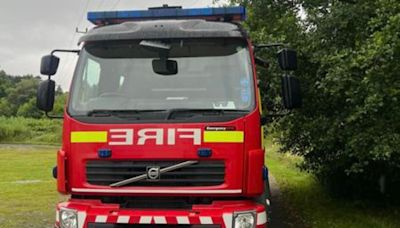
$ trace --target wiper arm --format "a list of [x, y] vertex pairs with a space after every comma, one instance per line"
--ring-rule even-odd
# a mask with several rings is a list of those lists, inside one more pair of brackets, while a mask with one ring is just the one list
[[[172, 171], [182, 168], [198, 163], [198, 161], [194, 160], [191, 160], [187, 161], [180, 163], [167, 167], [160, 169], [159, 174], [161, 174]], [[119, 182], [113, 183], [108, 186], [112, 187], [118, 187], [130, 184], [147, 178], [147, 173], [145, 173], [138, 176], [127, 179]]]
[[227, 112], [242, 112], [246, 113], [250, 111], [246, 110], [228, 109], [171, 109], [167, 111], [169, 112], [168, 113], [165, 119], [167, 120], [171, 119], [172, 116], [177, 113], [215, 113], [220, 115], [224, 115]]
[[122, 110], [116, 110], [100, 109], [96, 109], [88, 112], [87, 111], [87, 116], [99, 115], [104, 116], [109, 116], [121, 114], [129, 114], [127, 115], [133, 114], [137, 114], [153, 112], [165, 112], [168, 110], [128, 110], [130, 109]]

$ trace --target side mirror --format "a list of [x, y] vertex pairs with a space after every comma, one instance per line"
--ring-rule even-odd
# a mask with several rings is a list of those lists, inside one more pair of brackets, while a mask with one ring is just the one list
[[52, 55], [45, 55], [47, 56], [43, 56], [41, 60], [41, 68], [40, 70], [41, 74], [51, 76], [55, 74], [56, 74], [58, 67], [60, 59], [56, 56]]
[[299, 79], [293, 76], [288, 76], [286, 75], [282, 77], [282, 92], [283, 102], [286, 109], [290, 109], [299, 108], [302, 106], [302, 100]]
[[39, 85], [39, 87], [37, 93], [37, 105], [38, 109], [47, 112], [49, 112], [53, 110], [55, 95], [55, 81], [49, 79], [49, 80], [42, 81]]
[[285, 48], [278, 52], [278, 60], [280, 68], [285, 71], [292, 71], [297, 70], [297, 51]]
[[174, 75], [178, 73], [178, 66], [177, 61], [165, 59], [156, 59], [152, 61], [152, 63], [153, 71], [158, 74], [165, 75]]

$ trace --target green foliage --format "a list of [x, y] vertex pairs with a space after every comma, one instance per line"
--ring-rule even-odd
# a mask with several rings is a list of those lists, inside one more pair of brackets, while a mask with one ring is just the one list
[[[4, 71], [0, 71], [0, 143], [20, 143], [43, 144], [61, 144], [61, 138], [62, 122], [60, 121], [48, 119], [44, 116], [43, 112], [37, 109], [36, 104], [36, 95], [38, 86], [41, 80], [39, 77], [27, 76], [20, 77], [7, 75]], [[68, 94], [63, 92], [59, 86], [56, 90], [56, 96], [53, 113], [57, 115], [63, 115], [64, 107]]]
[[35, 118], [39, 118], [43, 116], [43, 113], [39, 110], [36, 107], [36, 98], [31, 98], [30, 100], [20, 106], [19, 107], [16, 114], [18, 116], [30, 117]]
[[303, 158], [287, 153], [278, 153], [280, 145], [272, 142], [269, 138], [266, 143], [268, 151], [266, 161], [270, 171], [278, 183], [284, 203], [279, 202], [291, 216], [298, 218], [294, 223], [296, 227], [331, 228], [363, 228], [368, 227], [391, 228], [400, 227], [400, 221], [398, 218], [400, 215], [400, 208], [396, 206], [381, 205], [363, 200], [350, 201], [331, 197], [311, 173], [301, 172], [298, 168], [298, 164], [302, 162]]
[[[4, 71], [0, 71], [0, 116], [20, 116], [32, 118], [40, 118], [44, 117], [43, 112], [37, 109], [36, 104], [36, 95], [38, 86], [41, 80], [40, 77], [35, 77], [30, 75], [19, 77], [21, 76], [13, 76], [7, 75]], [[56, 88], [56, 96], [54, 108], [54, 113], [58, 115], [62, 115], [64, 105], [66, 100], [67, 94], [62, 91], [61, 87]]]
[[65, 105], [68, 97], [68, 93], [62, 93], [62, 92], [57, 94], [57, 92], [56, 91], [56, 96], [54, 106], [52, 113], [54, 113], [58, 115], [62, 115], [63, 114]]
[[[277, 42], [288, 43], [299, 51], [299, 70], [295, 73], [301, 79], [304, 101], [304, 107], [281, 119], [276, 124], [284, 150], [289, 150], [303, 157], [303, 168], [314, 173], [335, 192], [354, 196], [369, 195], [373, 196], [382, 189], [389, 195], [397, 195], [396, 191], [400, 190], [400, 80], [399, 76], [400, 64], [400, 2], [393, 0], [331, 1], [309, 0], [288, 1], [254, 0], [252, 1], [235, 1], [247, 6], [249, 13], [249, 19], [246, 25], [251, 32], [252, 39], [262, 43]], [[262, 72], [261, 78], [267, 86], [262, 89], [264, 104], [280, 91], [277, 79], [280, 73], [276, 68], [271, 68], [268, 74]], [[278, 110], [276, 102], [272, 101], [272, 110]]]
[[0, 117], [0, 143], [17, 143], [40, 144], [61, 144], [61, 140], [62, 122], [58, 120], [46, 119], [36, 119], [20, 117]]

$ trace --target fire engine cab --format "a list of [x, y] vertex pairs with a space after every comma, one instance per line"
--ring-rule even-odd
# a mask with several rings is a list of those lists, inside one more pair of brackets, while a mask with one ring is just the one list
[[[71, 52], [79, 55], [63, 117], [63, 143], [57, 155], [57, 165], [54, 172], [59, 192], [70, 196], [69, 201], [57, 204], [55, 228], [144, 228], [149, 227], [171, 228], [255, 228], [266, 227], [269, 219], [269, 191], [268, 176], [264, 161], [262, 126], [265, 122], [262, 114], [256, 74], [256, 63], [266, 67], [266, 62], [253, 56], [255, 48], [269, 47], [271, 45], [253, 45], [240, 23], [246, 16], [244, 7], [188, 9], [165, 6], [146, 10], [101, 12], [88, 12], [88, 19], [96, 26], [80, 38], [80, 50], [56, 50], [42, 58], [41, 73], [49, 77], [39, 85], [37, 104], [47, 114], [53, 109], [55, 84], [51, 77], [56, 74], [60, 59], [54, 53], [61, 52]], [[289, 109], [299, 106], [298, 89], [298, 79], [286, 75], [282, 77], [284, 102]], [[284, 47], [278, 55], [281, 68], [285, 71], [295, 70], [296, 53]]]

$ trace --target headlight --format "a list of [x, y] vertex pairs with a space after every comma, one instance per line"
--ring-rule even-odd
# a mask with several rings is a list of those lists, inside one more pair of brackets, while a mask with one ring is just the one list
[[256, 223], [255, 214], [255, 212], [237, 212], [235, 213], [234, 214], [234, 228], [254, 228]]
[[60, 212], [60, 227], [63, 228], [78, 228], [78, 222], [77, 211], [68, 209], [61, 209]]

